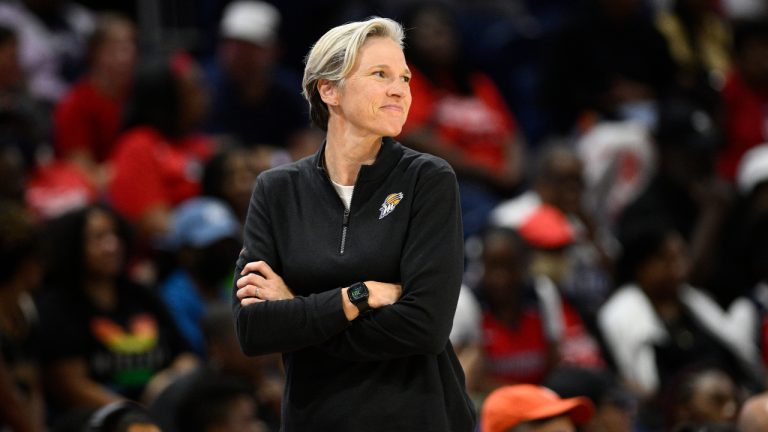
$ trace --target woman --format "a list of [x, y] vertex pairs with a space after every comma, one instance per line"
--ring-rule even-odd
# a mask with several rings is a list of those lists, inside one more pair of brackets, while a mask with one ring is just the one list
[[170, 226], [172, 209], [181, 202], [199, 194], [202, 166], [212, 155], [214, 145], [212, 139], [195, 132], [207, 109], [207, 98], [201, 81], [199, 68], [190, 57], [178, 53], [170, 60], [142, 66], [137, 72], [131, 97], [126, 114], [126, 131], [118, 138], [109, 162], [112, 170], [108, 191], [109, 197], [116, 210], [137, 226], [141, 240], [145, 241], [167, 233]]
[[715, 366], [732, 373], [738, 385], [752, 392], [761, 390], [764, 384], [764, 369], [760, 361], [756, 332], [757, 326], [755, 308], [744, 298], [736, 299], [726, 312], [704, 292], [688, 284], [690, 257], [684, 238], [664, 219], [650, 215], [627, 229], [622, 235], [623, 254], [618, 264], [618, 278], [622, 283], [598, 312], [598, 327], [621, 376], [644, 401], [639, 421], [647, 426], [660, 421], [659, 396], [674, 386], [673, 380], [681, 371], [702, 365]]
[[327, 132], [325, 144], [315, 156], [267, 171], [258, 178], [244, 229], [244, 245], [236, 269], [245, 276], [237, 281], [232, 302], [238, 338], [247, 355], [282, 352], [287, 376], [283, 407], [283, 431], [333, 430], [338, 431], [472, 431], [476, 415], [464, 388], [464, 375], [448, 340], [460, 288], [463, 265], [463, 245], [458, 192], [454, 172], [444, 160], [407, 149], [390, 138], [400, 132], [410, 107], [409, 72], [402, 50], [403, 28], [389, 19], [375, 18], [337, 27], [323, 35], [309, 53], [302, 86], [315, 124]]
[[134, 24], [128, 19], [119, 15], [107, 14], [100, 18], [93, 33], [89, 38], [88, 71], [70, 90], [55, 109], [53, 118], [55, 137], [54, 145], [58, 156], [72, 163], [86, 174], [94, 187], [101, 191], [106, 186], [107, 176], [105, 163], [120, 132], [122, 111], [127, 99], [137, 57], [136, 32]]
[[93, 206], [71, 212], [52, 222], [48, 237], [51, 251], [47, 288], [39, 300], [41, 323], [41, 354], [51, 393], [60, 409], [96, 407], [126, 398], [149, 401], [177, 374], [196, 365], [196, 358], [191, 354], [161, 301], [150, 291], [129, 281], [125, 274], [127, 251], [127, 227], [109, 208]]

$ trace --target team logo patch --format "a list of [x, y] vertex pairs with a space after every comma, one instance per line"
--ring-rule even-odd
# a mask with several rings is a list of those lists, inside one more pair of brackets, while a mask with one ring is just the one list
[[403, 199], [404, 195], [401, 191], [400, 193], [395, 193], [388, 195], [382, 204], [380, 211], [379, 219], [382, 219], [392, 212], [402, 199]]

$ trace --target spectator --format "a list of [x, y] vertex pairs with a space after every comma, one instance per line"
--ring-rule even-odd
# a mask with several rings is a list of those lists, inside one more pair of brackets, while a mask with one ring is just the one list
[[768, 311], [768, 287], [762, 288], [764, 281], [768, 281], [768, 251], [765, 247], [768, 243], [768, 144], [761, 144], [748, 151], [742, 159], [736, 177], [739, 194], [733, 209], [724, 229], [726, 233], [722, 248], [723, 261], [717, 272], [716, 286], [719, 292], [729, 292], [735, 295], [750, 295], [755, 298], [762, 312]]
[[733, 68], [729, 74], [722, 92], [722, 104], [725, 122], [726, 144], [718, 156], [718, 173], [729, 180], [733, 181], [740, 160], [745, 152], [756, 145], [768, 141], [768, 132], [765, 127], [768, 118], [765, 108], [768, 101], [768, 31], [768, 17], [737, 22], [734, 26]]
[[739, 407], [738, 390], [735, 382], [724, 370], [704, 366], [683, 371], [675, 380], [674, 384], [670, 386], [669, 404], [665, 405], [668, 417], [670, 430], [679, 430], [687, 427], [693, 429], [708, 425], [717, 425], [734, 424]]
[[644, 223], [639, 222], [623, 235], [623, 252], [618, 269], [619, 280], [622, 284], [599, 311], [598, 324], [608, 349], [622, 378], [639, 394], [653, 415], [642, 417], [641, 422], [649, 424], [659, 424], [657, 398], [674, 376], [690, 366], [702, 363], [711, 364], [732, 372], [740, 386], [759, 390], [763, 384], [763, 370], [756, 343], [755, 329], [757, 325], [754, 308], [743, 298], [734, 302], [727, 312], [702, 291], [689, 285], [687, 277], [690, 259], [685, 242], [679, 234], [662, 220], [649, 216]]
[[49, 386], [56, 403], [57, 413], [77, 407], [97, 407], [122, 399], [149, 400], [166, 385], [171, 377], [196, 363], [160, 299], [151, 291], [132, 282], [126, 276], [126, 262], [129, 256], [127, 225], [109, 208], [91, 206], [65, 215], [52, 222], [46, 238], [51, 250], [48, 283], [39, 303], [43, 338], [40, 346]]
[[200, 80], [200, 71], [190, 57], [178, 54], [171, 60], [144, 65], [137, 73], [127, 113], [127, 130], [119, 137], [110, 160], [113, 176], [109, 186], [109, 196], [116, 209], [136, 225], [141, 240], [146, 241], [169, 232], [172, 208], [181, 202], [199, 194], [203, 163], [212, 155], [214, 143], [211, 139], [194, 131], [206, 113], [206, 96]]
[[481, 431], [486, 432], [501, 432], [514, 431], [537, 432], [576, 432], [575, 426], [587, 423], [592, 417], [594, 413], [594, 408], [591, 402], [586, 397], [576, 397], [562, 400], [558, 395], [547, 388], [526, 384], [501, 387], [494, 391], [485, 400], [481, 414]]
[[241, 0], [232, 2], [225, 8], [221, 23], [217, 62], [209, 70], [209, 81], [213, 94], [213, 104], [207, 122], [207, 131], [217, 134], [229, 134], [249, 148], [258, 145], [268, 145], [289, 151], [294, 160], [313, 153], [318, 148], [320, 141], [317, 134], [309, 130], [309, 118], [306, 106], [300, 95], [301, 88], [299, 76], [282, 69], [278, 63], [278, 30], [281, 18], [279, 11], [272, 5], [263, 1]]
[[[494, 208], [490, 216], [490, 224], [518, 229], [543, 205], [552, 208], [568, 218], [566, 230], [569, 231], [569, 249], [560, 251], [559, 255], [570, 260], [572, 267], [569, 272], [556, 278], [556, 283], [570, 298], [585, 316], [592, 316], [607, 295], [609, 283], [609, 272], [612, 266], [611, 247], [612, 238], [605, 227], [598, 225], [597, 220], [587, 207], [585, 198], [583, 164], [575, 150], [565, 145], [555, 144], [541, 150], [535, 173], [535, 182], [532, 189], [515, 198], [503, 202]], [[553, 249], [546, 245], [540, 249]]]
[[164, 432], [185, 432], [175, 415], [179, 410], [184, 398], [197, 387], [204, 383], [234, 380], [249, 388], [250, 396], [255, 397], [258, 407], [258, 417], [268, 426], [268, 430], [276, 431], [279, 427], [281, 397], [284, 387], [284, 381], [279, 356], [270, 356], [248, 357], [243, 354], [233, 332], [234, 324], [229, 304], [217, 304], [208, 309], [202, 324], [208, 360], [197, 368], [181, 376], [159, 395], [149, 408], [156, 417]]
[[27, 432], [42, 432], [44, 428], [45, 407], [39, 359], [39, 323], [36, 309], [32, 301], [31, 292], [39, 287], [42, 277], [42, 270], [39, 257], [39, 236], [38, 229], [20, 204], [0, 200], [0, 429]]
[[229, 290], [232, 285], [232, 264], [236, 259], [241, 245], [240, 234], [242, 228], [230, 209], [220, 200], [205, 198], [193, 198], [181, 204], [174, 213], [171, 234], [168, 239], [169, 247], [175, 251], [178, 267], [160, 284], [160, 293], [177, 326], [194, 352], [202, 357], [206, 355], [201, 325], [201, 321], [210, 304], [230, 298]]
[[219, 199], [226, 203], [236, 215], [241, 224], [244, 223], [253, 188], [257, 177], [262, 171], [289, 161], [285, 154], [265, 146], [258, 146], [251, 149], [241, 148], [234, 148], [224, 149], [212, 157], [205, 166], [202, 181], [202, 195]]
[[95, 187], [100, 190], [106, 186], [108, 176], [104, 165], [120, 132], [123, 108], [127, 97], [137, 55], [135, 27], [132, 22], [125, 17], [107, 14], [99, 18], [96, 28], [90, 36], [88, 46], [88, 73], [75, 84], [56, 107], [54, 116], [55, 146], [59, 156], [72, 162], [85, 172]]
[[672, 88], [675, 80], [675, 66], [665, 41], [643, 9], [644, 2], [640, 0], [589, 0], [586, 15], [577, 18], [555, 37], [544, 66], [544, 77], [542, 81], [543, 98], [552, 118], [554, 131], [559, 134], [569, 134], [575, 129], [586, 130], [595, 117], [607, 120], [621, 120], [634, 119], [642, 122], [652, 129], [657, 118], [656, 103], [666, 97]]
[[74, 1], [64, 0], [13, 0], [0, 4], [0, 23], [12, 28], [18, 34], [21, 62], [24, 71], [28, 78], [30, 92], [34, 98], [44, 101], [47, 105], [52, 106], [62, 97], [81, 71], [81, 66], [84, 62], [86, 51], [86, 38], [95, 28], [95, 21], [91, 12]]
[[[692, 284], [706, 289], [710, 289], [720, 260], [718, 247], [723, 238], [723, 229], [734, 200], [734, 194], [728, 184], [718, 177], [714, 169], [715, 151], [720, 142], [720, 133], [713, 120], [705, 111], [688, 101], [673, 98], [662, 106], [659, 128], [656, 133], [656, 149], [658, 156], [658, 166], [656, 172], [643, 192], [625, 208], [620, 217], [617, 229], [619, 233], [645, 220], [651, 215], [666, 219], [683, 237], [691, 248], [689, 277]], [[712, 292], [727, 305], [733, 296], [726, 301], [728, 293]]]
[[196, 385], [185, 395], [177, 410], [177, 422], [181, 431], [192, 432], [266, 432], [265, 425], [259, 421], [256, 414], [257, 405], [252, 393], [242, 383], [232, 380], [211, 378]]
[[477, 235], [485, 224], [490, 210], [503, 198], [512, 195], [523, 180], [524, 144], [514, 118], [496, 86], [489, 77], [467, 65], [462, 56], [456, 22], [449, 9], [435, 2], [414, 7], [406, 16], [404, 25], [412, 31], [411, 42], [406, 48], [406, 55], [413, 78], [411, 82], [412, 106], [401, 136], [402, 142], [416, 149], [439, 156], [448, 161], [457, 173], [461, 194], [465, 236]]
[[507, 228], [492, 228], [485, 234], [483, 244], [483, 274], [478, 288], [485, 305], [482, 323], [488, 382], [482, 384], [483, 389], [493, 388], [501, 384], [526, 383], [539, 384], [550, 370], [561, 362], [593, 367], [602, 366], [602, 359], [598, 347], [587, 331], [579, 316], [567, 302], [563, 300], [552, 280], [543, 275], [536, 275], [531, 271], [530, 248], [516, 232]]
[[622, 387], [614, 376], [608, 372], [576, 367], [564, 366], [554, 370], [543, 380], [543, 385], [557, 393], [562, 398], [571, 398], [581, 396], [587, 397], [595, 407], [595, 414], [592, 419], [583, 425], [580, 430], [584, 432], [630, 432], [634, 430], [635, 401], [626, 388]]

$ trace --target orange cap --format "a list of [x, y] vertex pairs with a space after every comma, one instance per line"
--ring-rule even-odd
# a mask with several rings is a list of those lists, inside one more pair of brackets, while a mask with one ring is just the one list
[[590, 420], [594, 413], [594, 407], [591, 401], [585, 397], [578, 397], [562, 399], [554, 392], [541, 386], [526, 384], [521, 384], [501, 387], [489, 394], [483, 405], [481, 415], [481, 432], [504, 432], [520, 423], [568, 414], [575, 425], [583, 424]]
[[534, 248], [549, 249], [558, 249], [571, 244], [574, 240], [574, 234], [569, 221], [563, 213], [556, 207], [546, 204], [542, 204], [522, 223], [518, 230], [522, 238]]

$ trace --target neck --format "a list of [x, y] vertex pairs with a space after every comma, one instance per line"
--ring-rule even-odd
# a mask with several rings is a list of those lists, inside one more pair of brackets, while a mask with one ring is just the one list
[[93, 302], [97, 306], [104, 309], [109, 309], [113, 308], [117, 300], [117, 289], [113, 280], [104, 278], [87, 280], [84, 284], [84, 290], [86, 294]]
[[361, 136], [350, 128], [342, 125], [334, 125], [333, 117], [329, 122], [328, 132], [326, 140], [325, 157], [326, 168], [332, 181], [342, 185], [354, 185], [356, 181], [361, 166], [373, 164], [381, 147], [382, 141], [381, 136], [369, 135]]

